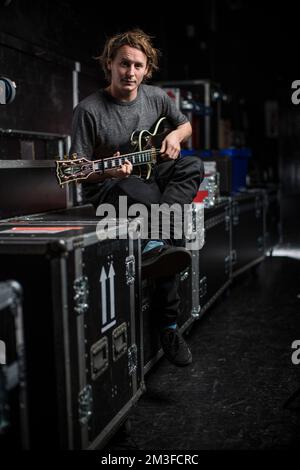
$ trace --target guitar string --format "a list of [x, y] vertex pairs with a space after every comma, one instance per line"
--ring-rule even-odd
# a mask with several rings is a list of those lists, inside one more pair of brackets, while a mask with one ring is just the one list
[[[104, 158], [106, 159], [101, 159], [81, 164], [81, 171], [77, 173], [78, 176], [84, 171], [88, 171], [90, 170], [95, 173], [101, 172], [105, 173], [106, 170], [111, 170], [115, 168], [119, 168], [121, 165], [116, 165], [115, 167], [111, 166], [107, 168], [103, 168], [104, 161], [111, 163], [114, 159], [119, 161], [124, 162], [126, 158], [131, 159], [135, 156], [139, 159], [145, 155], [145, 156], [149, 155], [151, 158], [151, 154], [155, 153], [156, 154], [159, 152], [160, 148], [151, 147], [153, 148], [148, 149], [121, 155], [119, 157], [115, 156]], [[146, 161], [141, 160], [132, 164], [134, 165], [140, 165], [152, 163], [152, 157], [150, 160]], [[95, 168], [95, 163], [98, 164], [102, 163], [102, 168]], [[69, 162], [66, 161], [62, 161], [63, 166]], [[72, 163], [76, 165], [75, 160], [71, 160]], [[76, 172], [70, 176], [76, 176]], [[62, 177], [67, 177], [64, 173]]]
[[[109, 161], [110, 162], [115, 159], [116, 160], [121, 160], [121, 162], [124, 162], [126, 158], [136, 156], [141, 156], [153, 153], [153, 152], [157, 152], [161, 149], [151, 148], [153, 149], [146, 150], [139, 152], [135, 152], [128, 154], [124, 154], [119, 156], [114, 156], [106, 158], [105, 159], [104, 161]], [[103, 161], [102, 159], [101, 159], [94, 162], [81, 164], [81, 171], [84, 170], [90, 169], [92, 172], [95, 163], [102, 163]], [[151, 163], [151, 159], [150, 161], [141, 161], [133, 164], [138, 165], [149, 163]], [[109, 167], [104, 169], [104, 170], [108, 170], [116, 168], [118, 168], [118, 166], [114, 166], [116, 167]], [[103, 168], [99, 168], [93, 171], [95, 172], [95, 173], [99, 171], [103, 171]], [[70, 161], [73, 163], [76, 165], [75, 161]], [[68, 162], [63, 162], [66, 163]]]

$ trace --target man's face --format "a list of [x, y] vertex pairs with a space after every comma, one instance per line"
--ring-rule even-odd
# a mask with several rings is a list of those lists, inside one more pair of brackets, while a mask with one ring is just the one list
[[143, 80], [148, 71], [147, 64], [147, 57], [143, 52], [135, 48], [125, 45], [119, 49], [115, 58], [108, 63], [108, 68], [111, 73], [111, 83], [110, 87], [112, 95], [121, 99], [134, 99], [136, 96], [138, 87]]

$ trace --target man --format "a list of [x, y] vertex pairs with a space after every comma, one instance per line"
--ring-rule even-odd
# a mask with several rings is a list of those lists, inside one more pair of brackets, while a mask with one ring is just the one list
[[[151, 204], [188, 204], [192, 202], [203, 177], [203, 165], [199, 158], [193, 157], [178, 159], [182, 142], [190, 137], [192, 130], [187, 118], [182, 114], [164, 91], [158, 87], [146, 85], [143, 82], [152, 76], [152, 72], [158, 68], [158, 52], [153, 46], [150, 37], [138, 28], [109, 38], [99, 59], [109, 84], [106, 88], [97, 91], [79, 103], [74, 112], [71, 152], [92, 159], [98, 159], [125, 153], [130, 137], [134, 131], [153, 128], [158, 119], [165, 115], [174, 127], [163, 139], [160, 150], [160, 162], [155, 166], [152, 177], [146, 181], [132, 174], [133, 166], [128, 159], [123, 164], [100, 175], [92, 174], [83, 186], [84, 200], [93, 203], [95, 208], [104, 203], [112, 203], [117, 209], [120, 196], [126, 196], [129, 204], [141, 203], [151, 211]], [[157, 238], [145, 242], [143, 249], [142, 272], [144, 277], [158, 278], [156, 295], [159, 300], [161, 323], [161, 343], [166, 356], [171, 362], [179, 366], [189, 365], [192, 360], [191, 352], [178, 330], [176, 321], [179, 304], [176, 275], [190, 264], [191, 255], [185, 248], [173, 246], [174, 227], [171, 223], [171, 234], [166, 236], [161, 232]]]

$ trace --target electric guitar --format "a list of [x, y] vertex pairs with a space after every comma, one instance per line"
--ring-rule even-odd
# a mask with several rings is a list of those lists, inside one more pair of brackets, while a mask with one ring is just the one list
[[110, 157], [92, 161], [84, 157], [77, 157], [77, 154], [73, 154], [72, 159], [60, 160], [56, 160], [56, 174], [59, 184], [63, 185], [67, 183], [79, 181], [87, 179], [90, 175], [96, 173], [101, 175], [109, 170], [118, 168], [124, 163], [126, 158], [134, 166], [134, 173], [143, 178], [148, 179], [151, 173], [153, 166], [159, 158], [159, 152], [161, 144], [166, 135], [173, 129], [169, 124], [166, 117], [161, 117], [156, 123], [152, 133], [148, 130], [134, 131], [130, 138], [130, 147], [136, 151], [129, 153]]

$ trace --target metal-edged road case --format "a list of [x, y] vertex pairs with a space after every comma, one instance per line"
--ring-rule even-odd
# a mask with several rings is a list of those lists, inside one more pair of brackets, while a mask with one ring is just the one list
[[[199, 252], [202, 248], [204, 243], [204, 203], [192, 203], [187, 213], [185, 231], [185, 240], [180, 242], [191, 252], [192, 258], [191, 265], [177, 276], [178, 291], [180, 299], [178, 318], [178, 325], [181, 332], [183, 332], [189, 328], [195, 320], [199, 318], [200, 305], [199, 304]], [[146, 374], [163, 354], [160, 344], [158, 324], [159, 326], [159, 319], [157, 314], [156, 293], [156, 282], [160, 283], [160, 280], [155, 281], [147, 279], [142, 282], [142, 303], [144, 352], [144, 371]]]
[[232, 199], [232, 275], [234, 277], [242, 273], [246, 270], [254, 266], [264, 259], [264, 200], [263, 192], [259, 190], [254, 190], [248, 192], [242, 193], [236, 196]]
[[72, 225], [47, 220], [37, 223], [33, 221], [0, 224], [0, 248], [1, 278], [14, 278], [22, 284], [24, 293], [24, 327], [27, 358], [29, 415], [31, 448], [90, 449], [103, 447], [109, 438], [126, 418], [133, 404], [144, 391], [143, 370], [143, 351], [141, 339], [142, 326], [140, 312], [140, 241], [137, 228], [135, 240], [127, 236], [127, 221], [118, 225], [120, 238], [109, 238], [110, 227], [105, 234], [94, 221], [72, 221]]
[[221, 201], [212, 208], [205, 209], [205, 243], [203, 248], [199, 254], [199, 294], [201, 310], [199, 315], [202, 315], [222, 293], [229, 285], [231, 281], [231, 207], [229, 198], [222, 198]]
[[1, 452], [24, 449], [29, 449], [29, 441], [27, 407], [26, 372], [26, 366], [24, 348], [23, 321], [22, 298], [22, 289], [19, 283], [15, 281], [8, 281], [4, 282], [0, 282], [0, 446]]

